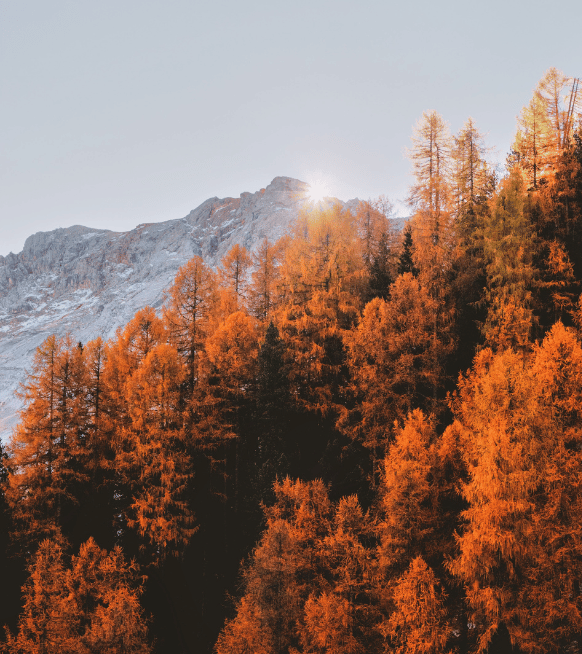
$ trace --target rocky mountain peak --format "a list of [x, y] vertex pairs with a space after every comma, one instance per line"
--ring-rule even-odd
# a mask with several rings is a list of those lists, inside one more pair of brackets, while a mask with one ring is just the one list
[[227, 251], [238, 242], [252, 251], [265, 236], [273, 241], [284, 235], [307, 202], [308, 184], [290, 177], [276, 177], [268, 186], [253, 193], [245, 192], [238, 198], [210, 198], [183, 218], [157, 223], [141, 224], [126, 233], [95, 229], [78, 225], [34, 234], [27, 239], [21, 253], [0, 257], [0, 438], [5, 439], [16, 422], [19, 405], [14, 393], [30, 364], [36, 349], [51, 333], [61, 337], [70, 332], [76, 340], [86, 342], [100, 335], [109, 339], [119, 326], [126, 324], [137, 310], [147, 305], [161, 307], [164, 290], [170, 286], [179, 267], [195, 255], [201, 255], [211, 266], [216, 266]]

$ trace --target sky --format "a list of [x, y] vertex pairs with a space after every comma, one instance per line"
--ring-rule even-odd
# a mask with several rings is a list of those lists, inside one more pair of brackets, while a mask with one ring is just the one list
[[139, 224], [181, 218], [209, 197], [234, 197], [263, 188], [276, 176], [290, 176], [310, 183], [321, 182], [339, 199], [389, 197], [406, 216], [405, 196], [412, 181], [406, 152], [414, 126], [424, 110], [437, 110], [456, 133], [470, 115], [485, 135], [494, 159], [503, 162], [515, 134], [517, 114], [531, 98], [535, 85], [551, 65], [571, 76], [582, 77], [582, 43], [576, 30], [582, 16], [580, 0], [489, 0], [483, 3], [466, 0], [294, 0], [50, 0], [0, 0], [0, 255], [21, 251], [27, 235], [77, 224], [103, 229], [128, 230]]

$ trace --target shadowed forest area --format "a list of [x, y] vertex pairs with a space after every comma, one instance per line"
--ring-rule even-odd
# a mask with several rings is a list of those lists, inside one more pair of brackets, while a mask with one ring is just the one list
[[196, 256], [180, 269], [160, 314], [145, 306], [110, 342], [48, 338], [36, 353], [33, 368], [22, 387], [22, 420], [0, 455], [0, 625], [7, 625], [0, 650], [8, 654], [96, 653], [345, 654], [393, 652], [399, 654], [582, 652], [582, 130], [577, 82], [550, 68], [519, 117], [517, 135], [503, 175], [490, 165], [484, 138], [470, 118], [456, 136], [437, 112], [426, 111], [416, 125], [409, 154], [416, 178], [408, 199], [413, 215], [403, 232], [393, 232], [389, 200], [362, 202], [355, 216], [336, 207], [300, 215], [290, 234], [274, 244], [265, 239], [254, 254], [236, 245], [214, 271]]

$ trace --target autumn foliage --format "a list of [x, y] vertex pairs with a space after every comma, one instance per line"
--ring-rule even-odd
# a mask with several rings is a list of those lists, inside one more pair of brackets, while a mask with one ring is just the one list
[[212, 652], [217, 654], [522, 653], [580, 652], [582, 648], [582, 302], [582, 138], [579, 100], [571, 95], [571, 80], [550, 68], [521, 114], [506, 176], [499, 180], [482, 136], [471, 118], [455, 136], [437, 111], [425, 112], [415, 128], [410, 155], [415, 180], [408, 199], [413, 214], [402, 232], [394, 231], [390, 203], [383, 197], [351, 209], [307, 207], [289, 233], [276, 243], [263, 238], [253, 253], [237, 244], [215, 270], [196, 256], [180, 269], [159, 311], [146, 306], [108, 341], [49, 337], [38, 349], [21, 393], [24, 407], [10, 442], [0, 453], [0, 564], [7, 631], [2, 647], [7, 654], [65, 652]]

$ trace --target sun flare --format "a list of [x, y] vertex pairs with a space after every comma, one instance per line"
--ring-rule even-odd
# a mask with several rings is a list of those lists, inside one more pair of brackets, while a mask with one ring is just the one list
[[309, 198], [314, 202], [318, 202], [322, 200], [329, 195], [328, 189], [323, 183], [319, 182], [315, 182], [311, 184], [308, 192]]

